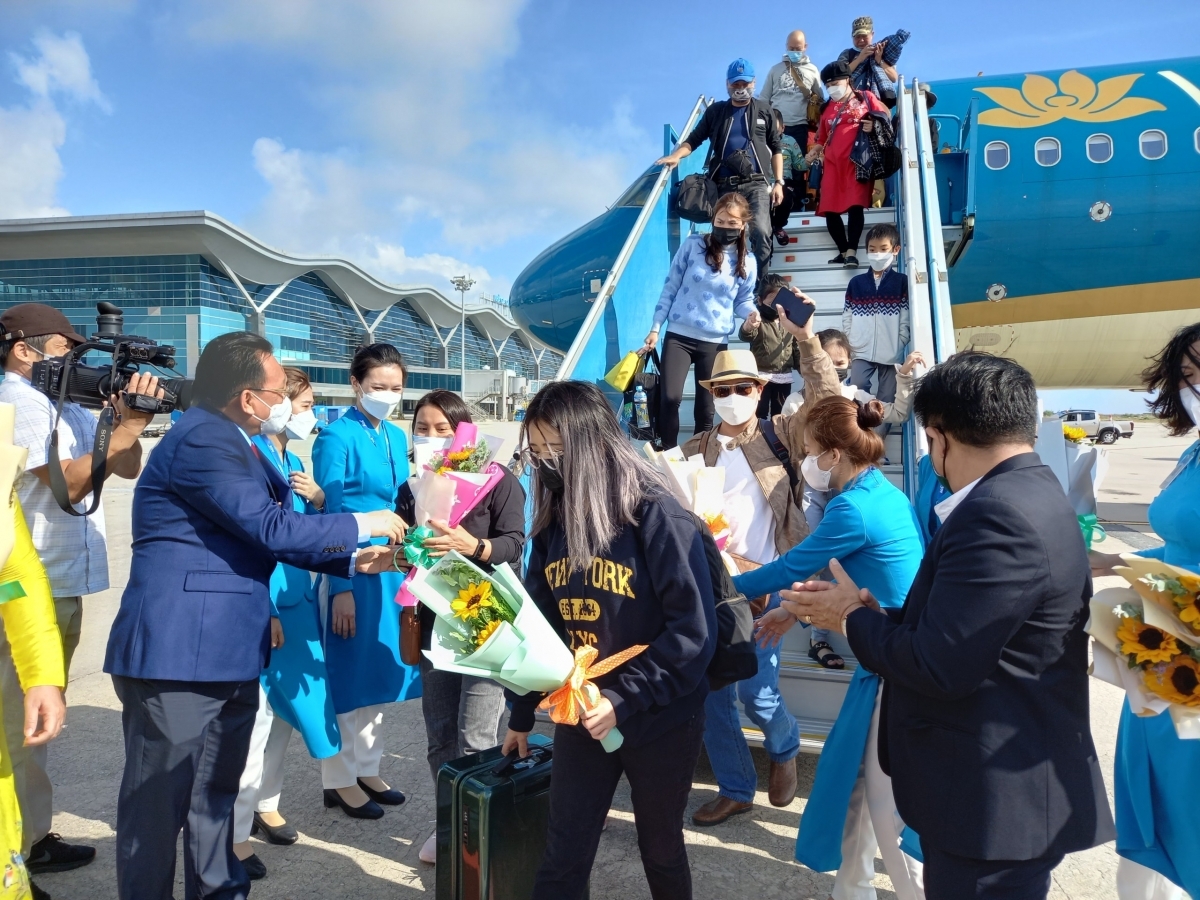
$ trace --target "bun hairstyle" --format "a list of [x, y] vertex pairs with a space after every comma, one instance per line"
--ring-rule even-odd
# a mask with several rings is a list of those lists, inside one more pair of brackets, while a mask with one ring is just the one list
[[874, 465], [884, 456], [885, 449], [883, 440], [873, 429], [882, 424], [884, 416], [884, 406], [879, 400], [872, 400], [865, 404], [839, 396], [832, 396], [824, 399], [815, 404], [807, 416], [806, 429], [816, 443], [826, 450], [836, 449], [847, 456], [855, 465]]

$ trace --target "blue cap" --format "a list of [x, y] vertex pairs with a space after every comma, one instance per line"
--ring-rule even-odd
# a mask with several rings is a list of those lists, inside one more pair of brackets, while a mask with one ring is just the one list
[[730, 64], [727, 70], [727, 82], [732, 82], [739, 81], [750, 82], [755, 79], [755, 74], [753, 66], [749, 61], [743, 58], [739, 58]]

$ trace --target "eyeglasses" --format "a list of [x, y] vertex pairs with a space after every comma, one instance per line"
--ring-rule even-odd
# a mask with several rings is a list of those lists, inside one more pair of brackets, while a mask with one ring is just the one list
[[562, 453], [553, 453], [548, 456], [539, 456], [530, 448], [526, 447], [519, 452], [518, 457], [522, 464], [527, 467], [535, 469], [543, 467], [553, 470], [558, 470], [561, 465]]
[[727, 384], [716, 385], [712, 387], [711, 391], [714, 397], [718, 399], [724, 399], [729, 397], [732, 393], [736, 392], [739, 396], [746, 397], [752, 396], [758, 385], [752, 382], [743, 382], [731, 385]]
[[261, 392], [273, 393], [283, 398], [287, 396], [286, 389], [271, 389], [263, 387], [257, 387], [253, 388], [245, 388], [252, 393]]

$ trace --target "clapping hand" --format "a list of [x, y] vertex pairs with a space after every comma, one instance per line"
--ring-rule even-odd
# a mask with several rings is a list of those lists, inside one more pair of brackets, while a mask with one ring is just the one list
[[842, 633], [842, 622], [849, 613], [863, 607], [880, 611], [880, 606], [869, 590], [859, 588], [836, 559], [830, 559], [829, 568], [837, 583], [815, 580], [794, 584], [791, 591], [781, 591], [782, 607], [800, 621], [817, 627]]

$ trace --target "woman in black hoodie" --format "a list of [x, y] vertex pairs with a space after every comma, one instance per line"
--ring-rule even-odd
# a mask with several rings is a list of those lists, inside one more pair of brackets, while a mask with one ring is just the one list
[[[524, 457], [533, 470], [534, 518], [531, 556], [524, 586], [569, 647], [596, 646], [600, 661], [638, 644], [648, 648], [595, 682], [602, 699], [577, 725], [556, 727], [547, 848], [536, 878], [533, 900], [562, 900], [581, 896], [588, 880], [605, 818], [622, 773], [629, 779], [642, 860], [654, 900], [687, 900], [692, 897], [690, 872], [683, 837], [683, 817], [704, 730], [705, 673], [715, 647], [715, 611], [706, 555], [695, 521], [672, 497], [663, 478], [630, 445], [602, 392], [592, 384], [569, 381], [548, 384], [529, 403], [523, 428]], [[515, 696], [503, 750], [527, 754], [526, 742], [541, 695]], [[618, 725], [625, 741], [614, 753], [606, 753], [599, 741]]]

